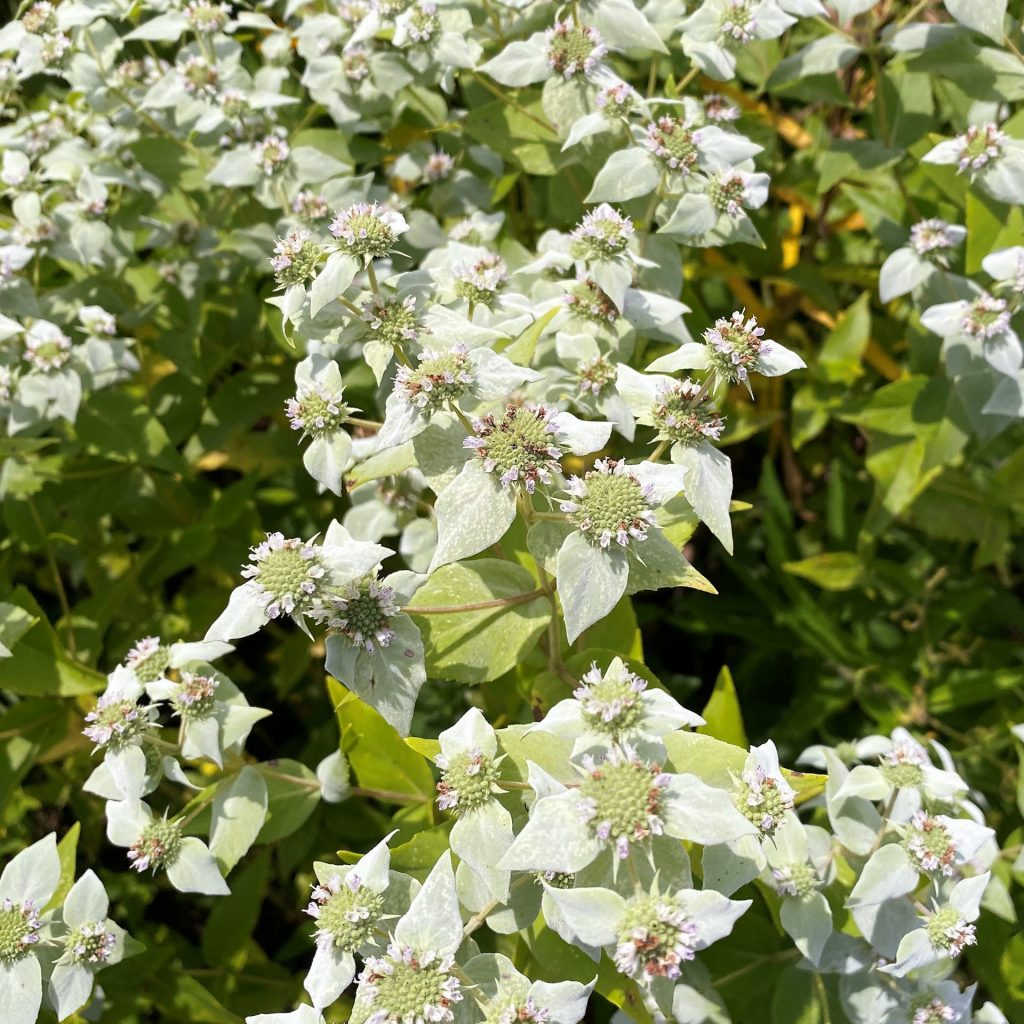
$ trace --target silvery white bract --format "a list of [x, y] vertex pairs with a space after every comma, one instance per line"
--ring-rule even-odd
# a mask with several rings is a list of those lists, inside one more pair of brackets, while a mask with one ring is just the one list
[[936, 274], [949, 269], [950, 251], [963, 243], [967, 233], [965, 228], [936, 219], [921, 220], [912, 226], [908, 245], [897, 248], [887, 257], [880, 270], [879, 277], [879, 294], [883, 302], [914, 292], [926, 285]]
[[926, 749], [900, 726], [893, 731], [888, 747], [879, 754], [879, 766], [861, 764], [852, 768], [836, 794], [836, 799], [858, 797], [873, 801], [887, 802], [896, 792], [911, 802], [919, 801], [921, 797], [936, 801], [946, 801], [966, 793], [968, 787], [954, 771], [937, 768], [933, 765]]
[[385, 405], [385, 421], [377, 437], [381, 448], [395, 447], [422, 433], [433, 415], [447, 411], [476, 414], [503, 401], [525, 382], [538, 380], [542, 376], [538, 372], [516, 365], [486, 347], [470, 348], [459, 342], [448, 349], [424, 348], [415, 365], [400, 367], [395, 377], [394, 388]]
[[323, 1009], [337, 1000], [354, 979], [356, 970], [354, 954], [364, 955], [382, 946], [378, 938], [385, 933], [384, 895], [390, 882], [390, 853], [387, 843], [392, 833], [351, 866], [337, 866], [320, 863], [314, 865], [317, 877], [306, 912], [316, 923], [316, 952], [303, 984], [317, 1009]]
[[943, 347], [948, 359], [952, 345], [964, 345], [970, 353], [979, 355], [998, 373], [1015, 378], [1024, 363], [1024, 349], [1016, 332], [1011, 325], [1012, 311], [1005, 299], [975, 288], [975, 296], [972, 300], [963, 299], [932, 306], [922, 313], [921, 321], [924, 326], [944, 339]]
[[938, 886], [947, 878], [963, 875], [963, 869], [974, 861], [981, 849], [994, 835], [992, 830], [968, 818], [954, 818], [941, 814], [931, 815], [921, 809], [914, 813], [909, 822], [893, 826], [892, 842], [882, 844], [871, 856], [864, 866], [847, 902], [847, 906], [868, 906], [909, 894], [917, 889], [922, 873]]
[[612, 424], [580, 420], [571, 414], [542, 406], [509, 404], [503, 411], [483, 416], [472, 423], [474, 433], [466, 438], [463, 446], [473, 454], [450, 484], [442, 490], [434, 506], [439, 538], [430, 571], [475, 554], [501, 539], [516, 517], [518, 501], [528, 502], [539, 484], [553, 484], [564, 454], [585, 455], [601, 449], [608, 442]]
[[736, 68], [735, 51], [756, 40], [776, 38], [796, 23], [796, 19], [772, 0], [706, 0], [689, 16], [681, 24], [683, 52], [689, 57], [709, 76], [717, 80], [728, 81], [734, 79]]
[[613, 747], [600, 760], [587, 756], [576, 769], [580, 782], [574, 789], [557, 784], [551, 793], [536, 800], [530, 808], [530, 818], [498, 865], [506, 869], [574, 873], [588, 866], [604, 851], [613, 851], [617, 862], [631, 856], [634, 845], [646, 851], [652, 837], [666, 835], [706, 845], [727, 842], [755, 832], [755, 828], [736, 808], [723, 791], [710, 786], [691, 774], [672, 774], [641, 758], [631, 747]]
[[[166, 645], [159, 636], [148, 636], [139, 640], [126, 654], [122, 666], [118, 666], [111, 675], [111, 683], [121, 685], [121, 678], [125, 680], [124, 686], [135, 685], [147, 689], [154, 684], [168, 681], [168, 672], [175, 673], [199, 663], [207, 664], [235, 650], [231, 644], [219, 640], [191, 642], [176, 641]], [[158, 699], [151, 691], [150, 697]]]
[[575, 981], [548, 982], [531, 980], [517, 970], [507, 957], [498, 953], [481, 953], [468, 961], [463, 971], [473, 984], [480, 1007], [487, 1020], [516, 1020], [546, 1022], [553, 1024], [576, 1024], [583, 1019], [596, 979], [585, 985]]
[[953, 139], [940, 142], [921, 158], [924, 162], [945, 165], [955, 165], [958, 173], [967, 175], [972, 183], [997, 200], [1011, 204], [1024, 204], [1024, 141], [1010, 137], [993, 122], [982, 124], [971, 124], [965, 133]]
[[687, 500], [697, 515], [728, 550], [732, 551], [732, 532], [729, 511], [732, 494], [732, 470], [729, 458], [712, 445], [710, 441], [719, 439], [724, 429], [724, 421], [715, 408], [707, 388], [688, 380], [679, 381], [662, 374], [640, 373], [621, 363], [618, 368], [618, 390], [631, 409], [638, 424], [656, 428], [655, 440], [668, 446], [672, 461], [685, 469], [684, 488]]
[[545, 890], [578, 944], [606, 949], [620, 972], [649, 986], [662, 977], [674, 981], [686, 972], [685, 964], [695, 959], [695, 954], [730, 934], [736, 922], [751, 905], [751, 900], [733, 901], [717, 892], [685, 888], [647, 891], [639, 887], [628, 898], [611, 889], [585, 887], [561, 889], [545, 884]]
[[0, 951], [0, 1014], [6, 1024], [35, 1024], [42, 1000], [42, 974], [37, 948], [44, 938], [47, 925], [43, 912], [57, 888], [61, 873], [55, 837], [52, 833], [18, 853], [6, 864], [0, 876], [0, 916], [3, 947]]
[[140, 873], [164, 869], [170, 883], [181, 892], [192, 892], [227, 896], [230, 892], [207, 845], [197, 837], [183, 835], [181, 822], [165, 817], [155, 817], [150, 807], [137, 798], [107, 802], [107, 838], [114, 844], [126, 848], [131, 867]]
[[496, 56], [481, 66], [480, 70], [504, 85], [519, 87], [546, 80], [556, 74], [567, 80], [575, 76], [599, 80], [608, 75], [602, 62], [609, 50], [597, 29], [568, 20], [557, 21], [544, 33], [533, 33], [528, 40], [511, 42]]
[[684, 193], [658, 230], [662, 234], [695, 244], [720, 245], [735, 241], [743, 241], [760, 245], [760, 237], [745, 211], [760, 209], [768, 199], [769, 176], [761, 173], [750, 173], [736, 168], [716, 172], [705, 180], [694, 178], [692, 190]]
[[879, 968], [882, 972], [903, 978], [910, 972], [941, 961], [958, 958], [965, 947], [977, 943], [974, 923], [980, 912], [980, 903], [991, 876], [987, 872], [979, 876], [963, 879], [954, 886], [946, 900], [934, 902], [933, 907], [923, 918], [923, 927], [907, 932], [900, 941], [894, 963]]
[[317, 620], [324, 618], [326, 601], [353, 581], [371, 572], [390, 552], [380, 545], [354, 540], [340, 523], [333, 521], [329, 527], [321, 543], [286, 537], [279, 533], [268, 534], [267, 539], [250, 550], [251, 560], [241, 571], [247, 581], [232, 592], [226, 609], [207, 631], [206, 640], [229, 640], [250, 635], [272, 620], [288, 616], [308, 634], [307, 617]]
[[166, 701], [179, 725], [179, 741], [182, 757], [188, 760], [208, 759], [221, 768], [225, 753], [240, 754], [254, 725], [271, 714], [267, 709], [250, 706], [242, 693], [228, 677], [203, 662], [196, 662], [181, 670], [177, 681], [161, 680], [149, 685], [148, 691], [154, 699]]
[[89, 1002], [92, 992], [95, 974], [104, 967], [118, 963], [124, 956], [125, 932], [108, 917], [109, 901], [102, 883], [90, 869], [76, 881], [65, 898], [61, 911], [62, 932], [57, 939], [61, 949], [49, 979], [48, 996], [60, 1020], [64, 1020]]
[[832, 908], [821, 890], [835, 879], [835, 869], [832, 838], [826, 830], [815, 826], [804, 826], [793, 813], [787, 813], [771, 841], [762, 843], [766, 865], [762, 877], [782, 899], [779, 914], [780, 923], [802, 954], [813, 964], [818, 965], [833, 931]]
[[337, 362], [312, 353], [296, 365], [295, 373], [296, 393], [287, 403], [287, 413], [292, 429], [300, 432], [303, 441], [309, 440], [303, 454], [303, 464], [310, 475], [322, 487], [339, 496], [343, 493], [343, 474], [348, 466], [352, 450], [352, 437], [343, 427], [349, 415], [354, 411], [344, 401], [344, 386]]
[[568, 391], [568, 400], [580, 411], [612, 423], [615, 431], [622, 435], [625, 440], [632, 441], [635, 433], [635, 420], [629, 407], [618, 393], [616, 385], [616, 365], [613, 354], [604, 354], [596, 337], [588, 333], [577, 333], [563, 330], [556, 333], [555, 340], [557, 357], [567, 372], [564, 388], [553, 372], [547, 376], [548, 384], [558, 388], [561, 395]]
[[509, 898], [509, 872], [496, 866], [513, 839], [512, 817], [507, 808], [495, 798], [504, 793], [499, 784], [502, 758], [497, 755], [497, 736], [478, 708], [472, 708], [452, 727], [439, 734], [441, 753], [435, 757], [435, 764], [441, 771], [437, 803], [440, 808], [450, 810], [456, 819], [450, 834], [451, 850], [481, 878], [494, 899], [504, 902]]
[[372, 706], [403, 735], [408, 733], [417, 696], [426, 679], [423, 643], [419, 628], [403, 609], [426, 578], [404, 569], [381, 579], [376, 570], [349, 582], [326, 598], [322, 619], [328, 629], [326, 641], [326, 667], [328, 672]]
[[684, 728], [695, 728], [705, 724], [704, 719], [683, 707], [663, 689], [648, 686], [647, 681], [629, 670], [621, 658], [615, 657], [603, 673], [595, 663], [582, 678], [571, 699], [562, 700], [551, 708], [542, 720], [530, 729], [573, 740], [572, 757], [600, 748], [607, 748], [610, 743], [627, 743], [638, 747], [646, 742], [659, 741], [663, 736]]
[[391, 475], [387, 475], [358, 486], [350, 492], [351, 506], [342, 518], [342, 524], [356, 540], [379, 542], [388, 537], [398, 537], [396, 549], [413, 572], [425, 573], [430, 563], [436, 543], [436, 529], [432, 520], [420, 517], [418, 513], [422, 507], [426, 482], [419, 470], [412, 468]]
[[310, 1005], [303, 1005], [290, 1012], [251, 1015], [246, 1017], [246, 1024], [324, 1024], [324, 1016]]
[[104, 388], [138, 371], [139, 363], [129, 349], [127, 340], [89, 335], [83, 342], [75, 343], [57, 324], [37, 318], [24, 331], [16, 321], [10, 320], [11, 329], [3, 332], [5, 336], [21, 333], [23, 337], [19, 359], [12, 347], [0, 359], [0, 381], [5, 380], [0, 406], [7, 407], [7, 432], [14, 434], [60, 417], [72, 423], [76, 420], [83, 394]]
[[463, 940], [463, 926], [450, 855], [446, 850], [434, 866], [406, 912], [397, 922], [383, 955], [366, 957], [356, 993], [351, 1019], [356, 1024], [402, 1024], [412, 1000], [422, 1007], [423, 1019], [448, 1024], [455, 1020], [455, 1006], [465, 998], [461, 982], [456, 973], [455, 954]]
[[559, 508], [567, 514], [569, 531], [558, 551], [555, 570], [568, 640], [573, 643], [584, 630], [609, 614], [631, 585], [633, 590], [645, 589], [642, 572], [650, 565], [665, 575], [665, 585], [681, 581], [694, 571], [683, 555], [659, 530], [656, 512], [684, 489], [684, 468], [645, 462], [630, 466], [620, 460], [597, 460], [590, 471], [569, 478]]

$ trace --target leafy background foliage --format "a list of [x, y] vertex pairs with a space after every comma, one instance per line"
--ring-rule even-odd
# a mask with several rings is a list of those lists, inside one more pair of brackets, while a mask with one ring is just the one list
[[[692, 535], [689, 556], [720, 592], [653, 592], [625, 601], [577, 650], [607, 649], [641, 659], [684, 705], [703, 710], [711, 735], [741, 745], [773, 737], [788, 765], [804, 747], [907, 725], [951, 746], [1009, 853], [995, 870], [1008, 885], [1024, 833], [1016, 747], [1007, 725], [1022, 719], [1024, 614], [1018, 536], [1024, 507], [1024, 434], [1018, 423], [978, 429], [978, 410], [945, 378], [937, 338], [922, 327], [910, 301], [879, 301], [879, 266], [917, 218], [938, 215], [968, 226], [963, 272], [976, 274], [984, 254], [1021, 240], [1022, 216], [920, 158], [975, 103], [1012, 103], [1024, 96], [1024, 60], [1007, 59], [984, 39], [895, 56], [881, 44], [880, 28], [911, 17], [910, 3], [879, 3], [850, 28], [863, 50], [850, 61], [802, 73], [791, 57], [823, 30], [814, 20], [741, 53], [737, 82], [711, 83], [674, 47], [652, 69], [669, 96], [684, 79], [735, 100], [773, 178], [769, 204], [752, 216], [765, 245], [686, 250], [685, 265], [661, 264], [700, 324], [741, 305], [809, 363], [806, 373], [759, 383], [753, 405], [737, 389], [727, 406], [739, 511], [733, 558], [703, 529]], [[272, 284], [252, 256], [267, 211], [247, 192], [210, 185], [205, 155], [155, 133], [131, 145], [133, 157], [167, 187], [158, 198], [127, 190], [109, 219], [125, 250], [104, 275], [78, 275], [46, 257], [36, 267], [38, 287], [69, 303], [92, 302], [116, 312], [121, 330], [135, 338], [142, 371], [129, 382], [90, 396], [73, 427], [0, 441], [4, 528], [0, 568], [6, 600], [27, 611], [33, 623], [1, 666], [0, 848], [5, 856], [56, 828], [65, 853], [102, 874], [121, 922], [148, 950], [102, 974], [108, 1021], [226, 1024], [296, 998], [308, 953], [309, 922], [300, 912], [314, 860], [366, 849], [395, 827], [393, 865], [421, 876], [446, 846], [447, 825], [434, 806], [434, 776], [422, 753], [324, 674], [322, 651], [295, 629], [273, 626], [243, 643], [224, 665], [252, 703], [274, 711], [252, 731], [249, 754], [279, 763], [270, 784], [271, 817], [260, 841], [233, 876], [230, 898], [182, 900], [123, 869], [123, 853], [106, 843], [97, 800], [79, 790], [92, 765], [81, 723], [108, 671], [141, 635], [198, 638], [223, 607], [247, 547], [268, 527], [306, 538], [346, 510], [350, 500], [319, 493], [302, 468], [281, 407], [293, 391], [295, 353], [267, 299]], [[508, 233], [530, 248], [545, 228], [570, 229], [583, 194], [610, 151], [597, 146], [570, 162], [541, 120], [557, 119], [534, 87], [507, 105], [472, 74], [460, 75], [456, 101], [469, 112], [456, 124], [438, 96], [410, 88], [385, 135], [344, 137], [317, 106], [284, 112], [293, 148], [305, 142], [346, 164], [389, 169], [407, 146], [426, 138], [453, 152], [476, 141], [501, 154], [508, 169], [490, 197], [507, 216]], [[488, 623], [430, 621], [436, 648], [452, 643], [461, 681], [430, 682], [418, 704], [412, 735], [434, 737], [474, 701], [496, 726], [531, 720], [562, 696], [525, 607], [514, 637], [492, 645]], [[706, 961], [736, 1021], [812, 1022], [844, 1019], [792, 965], [793, 955], [764, 912], [741, 920], [729, 950], [712, 950]], [[1024, 944], [1016, 889], [1001, 918], [987, 913], [966, 967], [1012, 1021], [1024, 1021]], [[337, 806], [318, 800], [308, 767], [338, 747], [352, 767], [353, 797]], [[590, 977], [567, 945], [519, 948], [532, 977]], [[345, 379], [350, 403], [372, 409], [374, 382], [366, 368]], [[34, 111], [61, 97], [59, 82], [33, 79], [21, 100]], [[591, 1013], [605, 1020], [624, 996], [607, 977]], [[474, 659], [502, 658], [502, 675], [472, 689]], [[143, 222], [168, 226], [158, 253], [147, 251]], [[157, 260], [179, 265], [176, 284], [160, 276]], [[649, 67], [621, 65], [643, 90]], [[1014, 115], [1003, 128], [1024, 138], [1024, 114]], [[573, 675], [589, 666], [589, 656], [565, 661]]]

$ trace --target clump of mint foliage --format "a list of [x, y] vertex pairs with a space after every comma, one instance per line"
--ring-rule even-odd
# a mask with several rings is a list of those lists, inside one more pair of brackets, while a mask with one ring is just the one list
[[[37, 0], [0, 28], [0, 488], [9, 535], [0, 563], [13, 588], [0, 607], [3, 871], [0, 881], [0, 1008], [4, 1024], [70, 1020], [328, 1024], [536, 1024], [843, 1021], [885, 1024], [1021, 1020], [1017, 883], [1024, 871], [1011, 758], [1022, 752], [1020, 655], [997, 630], [1024, 631], [1011, 539], [1021, 517], [1024, 259], [1024, 36], [1005, 0], [761, 0], [529, 2], [142, 3]], [[745, 668], [746, 724], [728, 668], [702, 696], [699, 677], [723, 652]], [[801, 665], [773, 701], [787, 657]]]

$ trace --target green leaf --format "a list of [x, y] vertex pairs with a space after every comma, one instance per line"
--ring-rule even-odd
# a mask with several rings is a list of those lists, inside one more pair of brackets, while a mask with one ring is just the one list
[[185, 468], [185, 462], [172, 444], [163, 426], [145, 404], [123, 391], [111, 389], [90, 396], [89, 402], [82, 407], [76, 424], [80, 440], [92, 451], [112, 460], [138, 463], [171, 472], [182, 472]]
[[843, 591], [853, 589], [861, 580], [864, 573], [864, 566], [862, 561], [856, 554], [848, 552], [832, 552], [817, 555], [801, 560], [782, 563], [785, 571], [810, 581], [823, 589], [834, 591]]
[[819, 354], [817, 364], [825, 379], [831, 382], [852, 383], [864, 373], [861, 358], [869, 340], [871, 327], [870, 296], [865, 291], [840, 317], [836, 325], [826, 339]]
[[746, 750], [748, 744], [738, 697], [731, 673], [727, 666], [723, 666], [716, 680], [713, 692], [706, 705], [700, 713], [707, 723], [703, 726], [698, 728], [698, 732], [737, 746]]
[[22, 634], [10, 657], [0, 659], [0, 688], [25, 696], [70, 696], [101, 691], [106, 685], [106, 677], [71, 658], [65, 651], [57, 634], [46, 620], [44, 612], [25, 588], [20, 587], [9, 596], [10, 602], [21, 608], [37, 621]]
[[80, 822], [75, 822], [56, 846], [61, 868], [60, 878], [57, 887], [43, 911], [52, 911], [61, 905], [73, 886], [75, 879], [78, 842], [81, 830]]
[[236, 954], [249, 944], [252, 932], [257, 923], [269, 879], [270, 853], [264, 849], [231, 878], [231, 895], [216, 901], [203, 929], [201, 944], [204, 958], [212, 967], [226, 967]]
[[268, 815], [268, 784], [259, 769], [246, 765], [235, 776], [220, 783], [213, 801], [210, 841], [210, 849], [224, 874], [228, 874], [255, 842]]
[[320, 803], [320, 784], [314, 772], [299, 762], [288, 758], [259, 764], [254, 768], [265, 780], [267, 795], [267, 807], [266, 818], [254, 841], [260, 844], [274, 843], [292, 834], [304, 824]]
[[[538, 593], [534, 579], [526, 568], [496, 559], [476, 559], [447, 565], [434, 572], [414, 596], [407, 610], [413, 616], [423, 635], [428, 674], [471, 684], [494, 680], [511, 669], [530, 650], [546, 627], [551, 615], [551, 604], [544, 595]], [[430, 608], [430, 613], [416, 610]]]
[[405, 741], [381, 715], [333, 679], [328, 679], [328, 690], [340, 728], [342, 749], [360, 787], [410, 796], [429, 804], [434, 798], [434, 778], [425, 754], [417, 752], [412, 741]]

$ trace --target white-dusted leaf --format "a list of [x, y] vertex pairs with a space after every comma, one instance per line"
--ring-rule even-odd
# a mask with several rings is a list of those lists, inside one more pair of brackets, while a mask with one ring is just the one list
[[253, 844], [264, 823], [268, 802], [268, 794], [265, 780], [256, 769], [245, 765], [238, 774], [225, 785], [220, 784], [213, 802], [210, 849], [224, 874], [229, 872]]
[[650, 194], [657, 187], [660, 177], [660, 172], [651, 154], [645, 150], [635, 146], [614, 152], [596, 177], [586, 202], [591, 203], [601, 201], [620, 202]]

